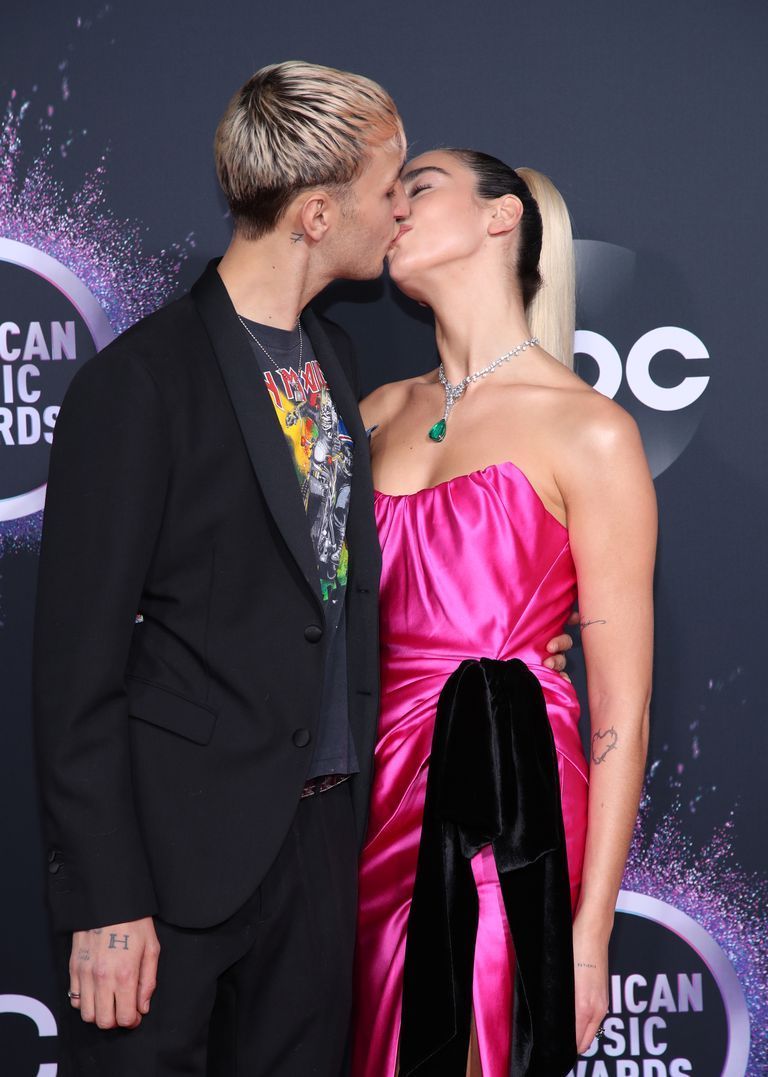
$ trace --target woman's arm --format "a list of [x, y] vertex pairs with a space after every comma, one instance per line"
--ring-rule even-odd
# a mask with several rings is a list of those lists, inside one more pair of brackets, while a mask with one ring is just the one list
[[657, 525], [655, 494], [637, 427], [631, 417], [610, 401], [590, 399], [558, 478], [566, 505], [571, 546], [576, 567], [591, 722], [589, 815], [581, 894], [574, 922], [574, 949], [577, 1009], [577, 1038], [580, 1052], [587, 1048], [608, 1007], [607, 953], [615, 906], [638, 808], [646, 758], [652, 671], [653, 629], [652, 591]]

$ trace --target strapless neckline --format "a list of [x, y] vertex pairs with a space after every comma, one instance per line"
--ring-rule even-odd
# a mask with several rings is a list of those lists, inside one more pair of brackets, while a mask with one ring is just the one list
[[530, 490], [544, 513], [560, 528], [568, 535], [568, 529], [548, 508], [524, 471], [512, 461], [501, 461], [470, 472], [458, 475], [431, 486], [425, 487], [409, 493], [401, 494], [388, 494], [374, 488], [374, 500], [385, 499], [389, 501], [408, 501], [441, 491], [449, 487], [469, 481], [494, 472], [502, 473], [506, 469], [511, 469], [512, 473], [520, 478]]

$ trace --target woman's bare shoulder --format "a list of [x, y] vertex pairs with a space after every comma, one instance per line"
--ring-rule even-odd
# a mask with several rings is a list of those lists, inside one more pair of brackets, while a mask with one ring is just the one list
[[569, 413], [567, 424], [577, 446], [584, 452], [590, 455], [609, 456], [616, 452], [641, 447], [639, 430], [634, 419], [623, 407], [594, 389], [587, 392], [574, 394]]
[[374, 390], [360, 402], [360, 408], [365, 427], [380, 426], [387, 422], [407, 405], [412, 393], [417, 386], [425, 384], [430, 380], [430, 375], [426, 374], [398, 381], [387, 383]]
[[557, 432], [555, 440], [558, 480], [563, 479], [565, 483], [588, 480], [592, 483], [598, 475], [605, 476], [622, 474], [647, 477], [648, 468], [641, 436], [636, 421], [622, 406], [588, 386], [586, 392], [563, 393], [557, 404], [554, 428]]
[[557, 371], [547, 371], [547, 379], [519, 387], [521, 401], [529, 419], [536, 429], [545, 433], [544, 442], [555, 450], [555, 457], [561, 461], [566, 460], [579, 468], [608, 462], [618, 456], [642, 454], [642, 443], [636, 422], [624, 408], [590, 386], [572, 371], [564, 367]]

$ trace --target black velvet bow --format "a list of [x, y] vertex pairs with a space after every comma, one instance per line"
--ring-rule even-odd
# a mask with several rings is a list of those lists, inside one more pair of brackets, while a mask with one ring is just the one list
[[491, 843], [516, 954], [516, 968], [512, 1028], [511, 1077], [564, 1077], [576, 1061], [571, 904], [556, 752], [540, 683], [523, 662], [484, 659], [465, 661], [448, 680], [439, 699], [428, 778], [420, 849], [406, 945], [399, 1073], [403, 1077], [465, 1077], [471, 1026], [473, 965], [478, 913], [477, 895], [469, 858]]

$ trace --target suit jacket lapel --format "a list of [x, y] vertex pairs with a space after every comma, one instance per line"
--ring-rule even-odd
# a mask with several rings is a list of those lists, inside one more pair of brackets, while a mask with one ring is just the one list
[[212, 262], [191, 290], [191, 294], [208, 334], [236, 415], [254, 471], [276, 525], [314, 595], [322, 612], [323, 608], [316, 558], [293, 464], [250, 345], [224, 285]]

